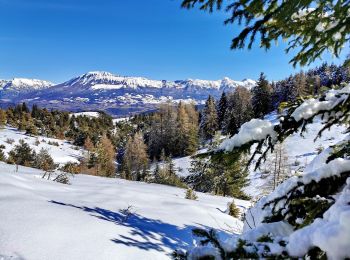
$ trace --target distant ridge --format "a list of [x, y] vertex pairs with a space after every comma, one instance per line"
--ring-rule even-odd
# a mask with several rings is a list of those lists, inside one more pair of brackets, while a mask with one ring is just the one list
[[189, 102], [193, 102], [197, 104], [203, 104], [209, 95], [218, 97], [224, 92], [234, 91], [238, 87], [243, 87], [250, 89], [255, 85], [255, 81], [250, 79], [239, 81], [233, 80], [227, 77], [220, 80], [213, 80], [191, 79], [170, 81], [166, 80], [156, 80], [140, 77], [119, 76], [108, 72], [100, 71], [92, 71], [76, 77], [59, 84], [54, 84], [48, 81], [33, 79], [26, 79], [0, 80], [0, 101], [2, 106], [11, 103], [27, 102], [29, 105], [35, 103], [46, 108], [62, 109], [74, 112], [81, 111], [102, 110], [116, 116], [145, 112], [155, 109], [158, 104], [162, 102], [169, 101], [176, 103], [180, 101]]

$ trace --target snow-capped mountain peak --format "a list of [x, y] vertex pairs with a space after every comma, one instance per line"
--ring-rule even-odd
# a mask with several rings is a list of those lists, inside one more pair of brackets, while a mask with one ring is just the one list
[[255, 85], [255, 81], [251, 80], [236, 81], [226, 77], [216, 80], [191, 79], [170, 81], [166, 80], [155, 80], [142, 77], [138, 77], [122, 76], [103, 71], [91, 71], [71, 79], [63, 83], [56, 85], [46, 81], [23, 79], [18, 78], [10, 81], [0, 81], [0, 97], [3, 103], [6, 102], [11, 104], [15, 103], [26, 102], [30, 105], [35, 103], [40, 106], [59, 109], [64, 108], [72, 111], [87, 110], [105, 110], [114, 115], [123, 116], [131, 111], [136, 112], [142, 112], [154, 110], [160, 103], [170, 101], [176, 103], [181, 101], [188, 102], [193, 102], [199, 105], [204, 104], [209, 95], [219, 98], [223, 92], [228, 92], [233, 91], [238, 87], [243, 87], [250, 89]]
[[40, 90], [48, 88], [54, 85], [54, 83], [47, 81], [36, 79], [19, 78], [15, 78], [11, 80], [4, 80], [0, 81], [0, 89], [6, 90], [21, 91], [36, 90]]

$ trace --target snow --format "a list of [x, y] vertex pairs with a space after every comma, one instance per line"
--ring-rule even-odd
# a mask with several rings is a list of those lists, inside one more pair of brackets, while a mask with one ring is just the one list
[[[228, 202], [233, 199], [198, 193], [198, 200], [194, 201], [185, 199], [185, 190], [173, 187], [139, 182], [132, 182], [120, 179], [105, 178], [85, 175], [77, 175], [71, 179], [72, 185], [65, 185], [39, 178], [44, 172], [20, 166], [18, 173], [14, 173], [14, 166], [0, 163], [0, 256], [32, 260], [41, 259], [121, 259], [170, 259], [170, 254], [174, 249], [185, 248], [192, 244], [191, 229], [195, 227], [218, 229], [220, 234], [232, 235], [231, 230], [241, 230], [242, 222], [223, 213]], [[126, 220], [122, 210], [132, 205], [130, 217]], [[235, 200], [235, 204], [245, 208], [249, 206], [249, 202], [239, 200]]]
[[[49, 138], [42, 136], [37, 136], [37, 137], [25, 135], [25, 132], [18, 131], [14, 128], [7, 127], [0, 130], [0, 145], [4, 145], [5, 147], [4, 151], [6, 156], [13, 149], [15, 145], [19, 144], [19, 140], [23, 139], [33, 149], [38, 153], [42, 148], [47, 149], [49, 153], [52, 157], [55, 163], [62, 164], [69, 162], [73, 162], [78, 163], [80, 158], [83, 156], [83, 150], [78, 147], [71, 144], [67, 141], [53, 138]], [[13, 139], [15, 143], [11, 144], [7, 143], [7, 139]], [[54, 143], [54, 142], [59, 144], [58, 146], [54, 145], [50, 145], [49, 142]], [[38, 139], [40, 143], [37, 145], [35, 144]]]
[[[276, 133], [274, 130], [274, 126], [275, 122], [272, 122], [268, 119], [263, 120], [261, 119], [253, 119], [248, 122], [244, 123], [241, 127], [239, 133], [230, 138], [226, 140], [220, 145], [218, 150], [223, 150], [227, 152], [232, 151], [234, 148], [239, 147], [252, 141], [258, 141], [263, 140], [269, 136], [275, 139]], [[307, 120], [311, 118], [315, 115], [321, 111], [329, 111], [342, 102], [344, 102], [350, 93], [350, 83], [347, 86], [339, 90], [332, 89], [326, 92], [324, 100], [312, 98], [304, 101], [291, 115], [297, 122], [303, 119]]]
[[350, 207], [349, 203], [350, 195], [350, 178], [347, 179], [347, 184], [334, 204], [324, 213], [323, 218], [318, 218], [310, 225], [296, 231], [290, 235], [287, 249], [290, 255], [295, 256], [305, 255], [309, 249], [316, 246], [322, 250], [327, 252], [327, 257], [330, 259], [344, 259], [350, 256], [350, 248], [349, 244], [350, 238]]
[[83, 112], [73, 113], [76, 117], [79, 116], [84, 116], [98, 118], [99, 116], [99, 112], [96, 112], [91, 111], [87, 112]]
[[264, 140], [268, 136], [275, 137], [274, 125], [270, 121], [266, 120], [258, 119], [252, 119], [252, 120], [243, 124], [240, 129], [239, 133], [235, 135], [231, 138], [224, 140], [220, 146], [219, 146], [218, 150], [223, 150], [227, 152], [232, 151], [235, 147], [239, 147], [243, 145], [252, 141], [257, 141]]
[[324, 101], [317, 99], [312, 98], [305, 101], [293, 112], [291, 116], [297, 121], [299, 121], [302, 119], [308, 119], [315, 115], [316, 114], [321, 111], [327, 111], [332, 109], [343, 101], [344, 101], [346, 97], [350, 94], [350, 84], [340, 90], [336, 90], [334, 89], [327, 91], [326, 96]]
[[[250, 230], [253, 222], [255, 227], [262, 225], [266, 225], [263, 223], [263, 219], [270, 214], [271, 207], [266, 207], [263, 211], [262, 209], [265, 204], [275, 199], [283, 196], [298, 185], [299, 182], [306, 184], [310, 183], [313, 181], [319, 181], [320, 179], [329, 177], [333, 176], [337, 176], [342, 173], [350, 170], [350, 161], [344, 159], [338, 158], [318, 168], [316, 171], [306, 172], [299, 176], [294, 176], [285, 181], [281, 184], [270, 194], [266, 197], [263, 197], [254, 207], [249, 210], [251, 214], [247, 214], [246, 220], [245, 222], [244, 231]], [[284, 200], [283, 199], [279, 205], [274, 209], [277, 210], [283, 205]]]
[[172, 81], [147, 79], [143, 77], [136, 77], [118, 76], [108, 72], [94, 71], [82, 75], [63, 83], [64, 86], [69, 87], [78, 84], [85, 86], [90, 86], [94, 90], [116, 90], [124, 88], [136, 89], [139, 88], [153, 88], [157, 89], [166, 88], [174, 88], [181, 89], [185, 88], [196, 89], [213, 89], [220, 90], [233, 89], [240, 86], [251, 88], [256, 84], [254, 80], [248, 79], [241, 81], [236, 81], [226, 77], [221, 80], [212, 80], [192, 79]]
[[34, 79], [19, 78], [15, 78], [11, 80], [6, 80], [0, 81], [0, 90], [36, 90], [45, 89], [50, 87], [54, 85], [52, 82], [42, 80]]

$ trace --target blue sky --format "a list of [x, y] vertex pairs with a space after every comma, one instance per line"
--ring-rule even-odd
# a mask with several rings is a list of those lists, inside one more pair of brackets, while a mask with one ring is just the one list
[[[88, 71], [102, 70], [121, 75], [136, 76], [143, 76], [155, 79], [167, 79], [171, 80], [189, 78], [218, 79], [226, 76], [239, 80], [245, 78], [257, 78], [260, 72], [264, 71], [270, 79], [281, 79], [296, 71], [288, 62], [292, 56], [284, 53], [285, 44], [281, 43], [267, 52], [255, 46], [254, 50], [229, 50], [230, 40], [238, 28], [222, 25], [225, 15], [221, 13], [209, 14], [193, 10], [188, 11], [180, 8], [181, 0], [66, 0], [0, 0], [0, 78], [24, 77], [45, 79], [58, 83]], [[329, 61], [333, 58], [327, 54], [324, 60]], [[338, 64], [343, 60], [333, 60]], [[348, 53], [349, 48], [342, 54]]]

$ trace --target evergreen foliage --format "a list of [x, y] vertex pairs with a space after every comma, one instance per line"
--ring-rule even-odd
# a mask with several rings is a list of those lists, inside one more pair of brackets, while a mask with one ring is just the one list
[[264, 74], [262, 72], [257, 82], [257, 84], [252, 90], [252, 105], [254, 113], [254, 117], [257, 118], [261, 118], [265, 115], [271, 111], [271, 95], [272, 91], [271, 87]]
[[251, 92], [243, 87], [237, 87], [233, 93], [228, 93], [228, 106], [225, 119], [223, 123], [223, 133], [232, 135], [237, 133], [242, 124], [248, 121], [253, 117], [252, 100]]
[[36, 168], [41, 169], [46, 172], [52, 171], [55, 170], [56, 166], [54, 162], [47, 149], [42, 148], [39, 153], [35, 156], [35, 158], [33, 166]]
[[190, 188], [188, 188], [185, 193], [185, 198], [191, 200], [197, 200], [198, 197], [197, 196], [194, 190]]
[[148, 166], [148, 160], [147, 147], [144, 141], [142, 133], [138, 132], [133, 137], [129, 137], [126, 147], [124, 156], [123, 165], [124, 176], [126, 179], [139, 181], [144, 180], [146, 176], [143, 176]]
[[206, 140], [212, 139], [215, 134], [215, 133], [219, 128], [217, 111], [216, 110], [215, 101], [213, 97], [209, 96], [207, 100], [201, 116], [201, 121], [200, 126], [201, 136]]
[[291, 61], [294, 65], [299, 64], [303, 65], [308, 64], [321, 56], [325, 51], [329, 51], [338, 57], [343, 47], [349, 39], [350, 29], [349, 2], [341, 0], [335, 1], [331, 0], [317, 1], [311, 0], [295, 1], [255, 0], [235, 1], [213, 0], [182, 0], [182, 7], [190, 9], [198, 5], [201, 10], [212, 12], [216, 9], [224, 9], [230, 16], [225, 20], [225, 24], [235, 24], [244, 25], [239, 33], [233, 38], [231, 46], [232, 49], [252, 48], [254, 42], [258, 41], [260, 47], [267, 49], [271, 48], [271, 44], [281, 39], [288, 40], [288, 45], [286, 51], [298, 50]]
[[217, 104], [217, 109], [218, 121], [219, 129], [221, 129], [223, 128], [223, 124], [226, 117], [226, 114], [228, 106], [228, 101], [227, 97], [226, 92], [223, 92]]
[[235, 218], [239, 218], [241, 213], [240, 212], [239, 208], [236, 205], [234, 201], [234, 200], [229, 204], [228, 213], [229, 215]]
[[6, 157], [3, 150], [6, 148], [4, 145], [0, 145], [0, 161], [6, 161]]
[[25, 141], [21, 139], [17, 145], [9, 152], [8, 161], [9, 163], [13, 163], [17, 165], [30, 166], [32, 166], [34, 162], [36, 154], [35, 153]]

